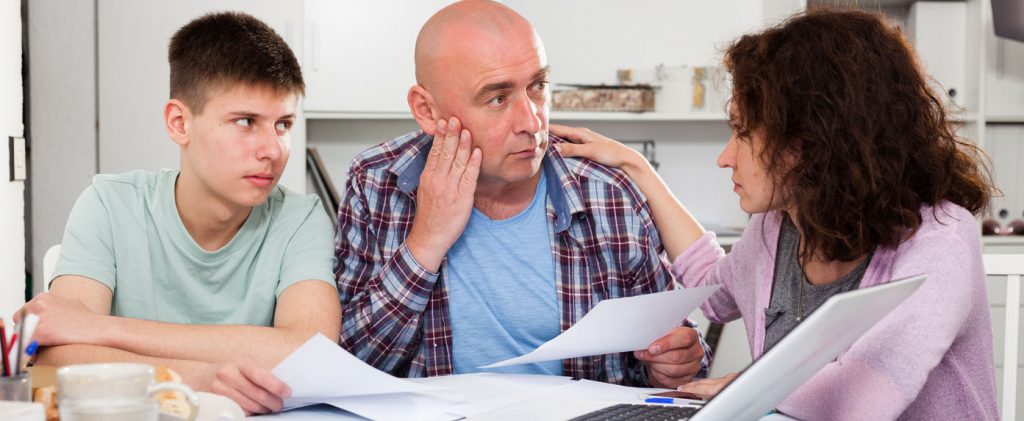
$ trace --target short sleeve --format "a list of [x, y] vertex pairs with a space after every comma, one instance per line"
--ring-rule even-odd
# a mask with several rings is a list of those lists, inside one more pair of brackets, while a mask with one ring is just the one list
[[46, 279], [48, 283], [57, 277], [63, 275], [77, 275], [95, 280], [107, 286], [112, 291], [116, 291], [116, 264], [113, 243], [113, 237], [109, 212], [95, 186], [91, 185], [79, 196], [72, 209], [64, 232], [59, 260], [51, 279]]
[[316, 199], [304, 220], [299, 226], [287, 245], [282, 260], [281, 277], [275, 294], [279, 296], [284, 290], [295, 283], [307, 280], [321, 280], [336, 289], [333, 270], [334, 262], [334, 232], [333, 227], [319, 199]]

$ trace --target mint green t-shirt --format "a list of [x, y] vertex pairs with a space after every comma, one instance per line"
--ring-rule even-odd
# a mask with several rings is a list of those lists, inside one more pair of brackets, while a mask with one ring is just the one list
[[78, 275], [93, 279], [109, 287], [113, 293], [111, 315], [166, 322], [196, 324], [235, 324], [272, 326], [277, 297], [290, 285], [305, 280], [320, 280], [335, 287], [333, 271], [334, 251], [332, 226], [318, 198], [295, 194], [280, 186], [275, 188], [266, 202], [254, 208], [235, 237], [219, 250], [208, 252], [202, 249], [187, 232], [177, 211], [174, 194], [178, 170], [164, 170], [156, 173], [137, 171], [113, 175], [97, 175], [74, 204], [64, 235], [60, 258], [53, 276]]

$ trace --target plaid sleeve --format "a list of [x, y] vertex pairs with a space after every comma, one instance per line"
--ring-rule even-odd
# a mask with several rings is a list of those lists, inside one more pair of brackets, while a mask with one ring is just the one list
[[353, 171], [350, 175], [339, 211], [339, 222], [335, 251], [336, 255], [335, 272], [343, 314], [340, 344], [354, 355], [382, 371], [401, 376], [407, 374], [398, 372], [409, 365], [405, 363], [413, 357], [420, 335], [422, 315], [438, 277], [436, 273], [429, 272], [416, 261], [404, 243], [386, 260], [381, 254], [379, 238], [386, 238], [386, 233], [374, 232], [369, 222], [372, 218], [368, 209], [368, 197], [362, 189], [364, 176]]
[[697, 332], [699, 342], [703, 350], [703, 355], [701, 363], [701, 367], [697, 374], [695, 374], [694, 379], [703, 379], [708, 377], [711, 362], [713, 355], [711, 348], [706, 342], [702, 333], [694, 321], [688, 319], [684, 319], [683, 326], [689, 327], [695, 329]]
[[709, 345], [705, 340], [702, 332], [700, 331], [695, 323], [689, 319], [684, 319], [684, 325], [693, 328], [697, 331], [699, 342], [703, 350], [703, 357], [701, 363], [701, 368], [694, 377], [696, 379], [703, 379], [708, 377], [710, 369], [710, 365], [713, 358], [713, 353]]

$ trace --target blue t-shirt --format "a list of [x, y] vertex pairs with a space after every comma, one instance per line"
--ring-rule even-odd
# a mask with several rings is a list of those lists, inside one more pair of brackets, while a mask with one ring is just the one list
[[546, 213], [546, 182], [542, 172], [533, 201], [523, 212], [504, 220], [492, 220], [474, 208], [463, 234], [447, 253], [447, 276], [453, 343], [454, 374], [467, 373], [478, 371], [562, 375], [562, 364], [559, 360], [483, 370], [478, 367], [528, 353], [560, 333], [559, 307], [557, 299], [554, 263]]

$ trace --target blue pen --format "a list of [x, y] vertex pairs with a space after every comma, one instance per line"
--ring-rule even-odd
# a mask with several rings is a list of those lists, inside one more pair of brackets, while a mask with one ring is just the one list
[[645, 403], [660, 404], [667, 404], [697, 407], [703, 406], [704, 402], [697, 400], [691, 400], [682, 398], [664, 397], [645, 395], [641, 395], [641, 397]]
[[29, 344], [25, 349], [24, 355], [24, 359], [22, 359], [21, 366], [18, 368], [23, 372], [30, 366], [34, 365], [36, 355], [38, 351], [39, 346], [38, 341], [34, 340], [29, 343]]

